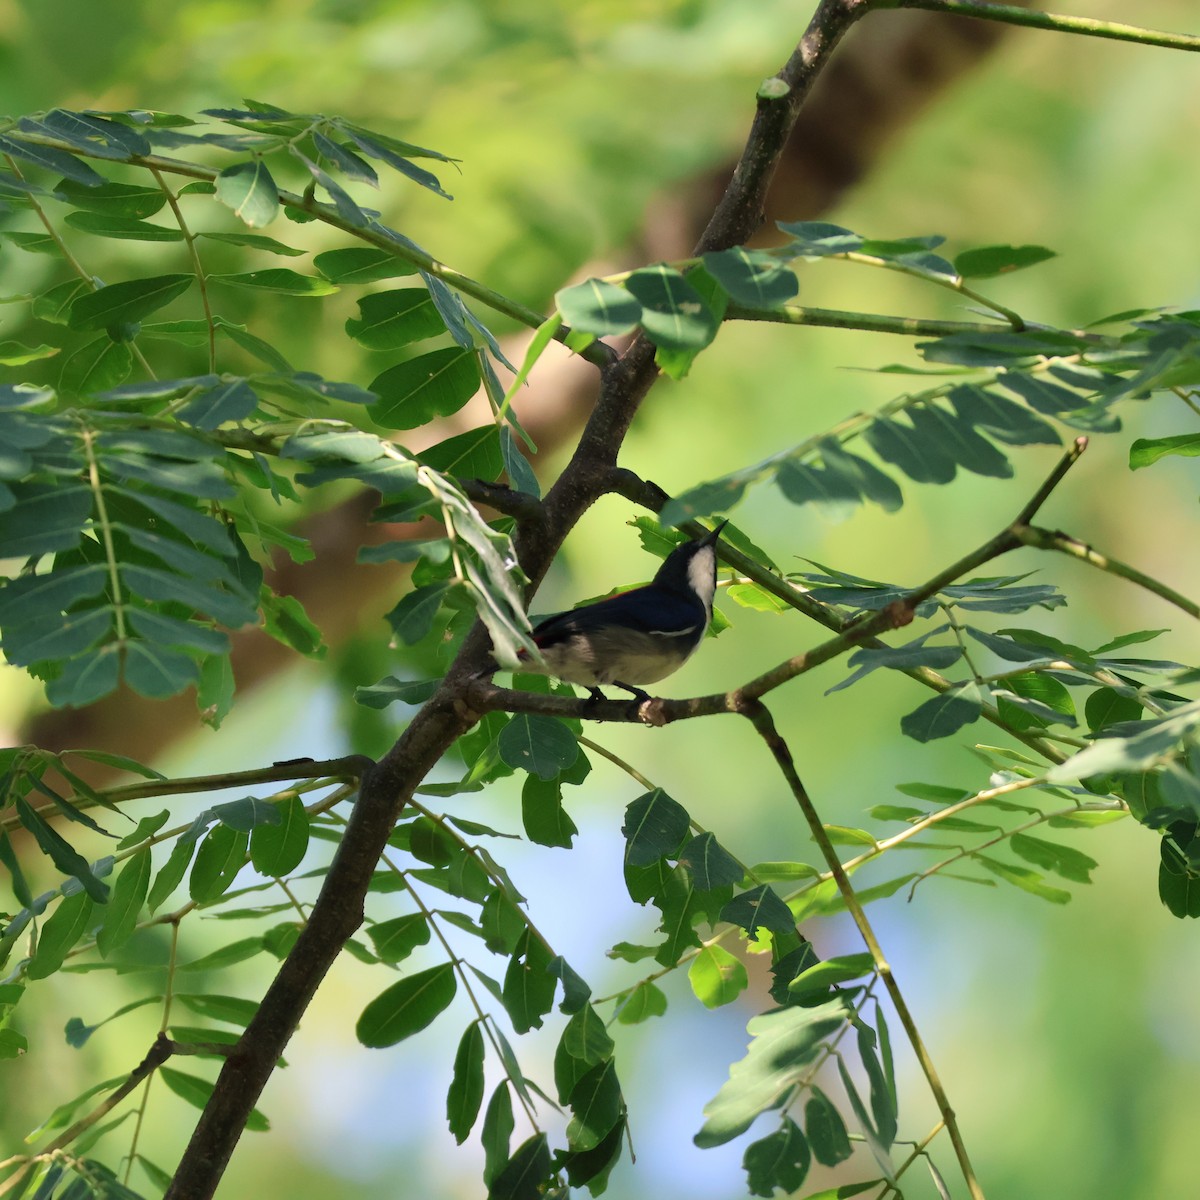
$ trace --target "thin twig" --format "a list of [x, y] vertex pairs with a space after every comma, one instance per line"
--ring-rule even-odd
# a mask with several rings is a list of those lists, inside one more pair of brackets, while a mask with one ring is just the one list
[[846, 906], [873, 960], [876, 971], [882, 980], [928, 1083], [954, 1148], [961, 1172], [973, 1200], [984, 1200], [984, 1194], [975, 1174], [952, 1107], [935, 1066], [885, 955], [820, 817], [799, 776], [789, 748], [777, 731], [770, 713], [760, 699], [745, 701], [740, 711], [751, 722], [770, 750], [807, 822], [812, 836], [818, 845]]
[[1120, 23], [1082, 17], [1065, 16], [980, 0], [868, 0], [873, 9], [916, 9], [951, 14], [1038, 29], [1131, 42], [1143, 45], [1189, 51], [1200, 51], [1200, 36], [1162, 32]]

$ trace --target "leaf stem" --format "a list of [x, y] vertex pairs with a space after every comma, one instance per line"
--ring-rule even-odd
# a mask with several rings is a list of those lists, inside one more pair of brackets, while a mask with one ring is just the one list
[[873, 960], [928, 1083], [952, 1143], [958, 1163], [972, 1200], [984, 1200], [984, 1193], [977, 1179], [954, 1112], [935, 1066], [887, 959], [818, 813], [797, 772], [790, 748], [778, 732], [769, 711], [759, 698], [746, 701], [739, 710], [753, 725], [771, 752], [819, 847], [847, 908]]
[[447, 958], [460, 981], [469, 1000], [477, 1015], [477, 1019], [492, 1046], [493, 1052], [500, 1063], [520, 1102], [533, 1129], [540, 1132], [540, 1126], [535, 1112], [525, 1093], [524, 1082], [513, 1077], [490, 1024], [488, 1015], [481, 1006], [463, 964], [464, 960], [455, 953], [443, 931], [435, 913], [427, 906], [406, 873], [385, 854], [380, 857], [384, 865], [399, 876], [406, 890], [440, 943]]
[[[203, 776], [152, 780], [98, 790], [95, 795], [111, 803], [155, 797], [240, 788], [254, 784], [328, 777], [335, 779], [359, 779], [370, 762], [365, 756], [353, 755], [329, 760], [300, 759], [276, 763], [269, 767]], [[95, 807], [96, 801], [90, 797], [75, 795], [69, 801], [78, 808]], [[15, 815], [0, 819], [0, 830], [9, 831], [21, 827]]]
[[80, 435], [88, 467], [88, 481], [94, 497], [96, 512], [95, 521], [99, 528], [107, 562], [113, 609], [116, 628], [116, 639], [119, 645], [123, 644], [127, 637], [124, 601], [112, 531], [94, 449], [94, 432], [90, 429], [82, 426]]
[[167, 184], [160, 170], [153, 166], [148, 169], [165, 195], [179, 227], [184, 237], [197, 281], [202, 305], [208, 330], [208, 348], [209, 372], [215, 374], [217, 370], [216, 339], [216, 327], [207, 286], [207, 277], [196, 246], [197, 235], [192, 232], [180, 208], [176, 194]]
[[980, 0], [867, 0], [873, 10], [914, 9], [945, 13], [1038, 29], [1131, 42], [1144, 45], [1195, 52], [1200, 50], [1200, 36], [1162, 32], [1120, 23], [1082, 17], [1066, 16], [1030, 10], [1026, 8]]
[[1037, 549], [1058, 551], [1132, 583], [1160, 597], [1195, 618], [1200, 618], [1200, 605], [1158, 580], [1119, 560], [1098, 552], [1089, 545], [1061, 531], [1053, 531], [1027, 524], [1017, 535], [1023, 544]]
[[[173, 996], [174, 980], [177, 962], [180, 921], [176, 920], [171, 923], [169, 958], [159, 1031], [159, 1036], [166, 1037], [168, 1033]], [[142, 1094], [138, 1107], [124, 1174], [124, 1185], [128, 1187], [136, 1155], [154, 1076], [152, 1072], [146, 1076], [142, 1089]]]

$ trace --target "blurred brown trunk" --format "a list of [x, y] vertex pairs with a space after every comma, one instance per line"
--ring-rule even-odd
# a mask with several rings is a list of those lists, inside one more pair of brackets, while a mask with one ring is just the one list
[[[799, 120], [768, 197], [764, 240], [777, 220], [808, 220], [827, 212], [847, 189], [865, 177], [886, 147], [932, 102], [996, 46], [1008, 30], [999, 24], [912, 11], [874, 13], [855, 27], [818, 83]], [[275, 590], [298, 597], [334, 651], [365, 624], [384, 632], [380, 611], [403, 589], [404, 570], [355, 564], [358, 546], [405, 535], [394, 527], [367, 524], [371, 498], [360, 497], [306, 521], [299, 531], [311, 540], [317, 558], [301, 566], [284, 561], [268, 577]], [[29, 721], [20, 738], [48, 749], [83, 748], [109, 750], [149, 763], [171, 742], [200, 728], [192, 693], [157, 702], [124, 691], [85, 709], [42, 712]], [[680, 258], [689, 254], [727, 181], [730, 169], [723, 167], [679, 184], [648, 210], [639, 240], [610, 262], [589, 264], [583, 275], [603, 274], [641, 262]], [[553, 451], [578, 432], [594, 402], [597, 375], [591, 366], [553, 345], [542, 359], [520, 406], [523, 422], [543, 452]], [[244, 693], [295, 661], [294, 653], [256, 629], [234, 637], [233, 666], [238, 688]], [[471, 405], [440, 427], [431, 442], [490, 420], [485, 404]], [[519, 362], [524, 346], [505, 348]]]

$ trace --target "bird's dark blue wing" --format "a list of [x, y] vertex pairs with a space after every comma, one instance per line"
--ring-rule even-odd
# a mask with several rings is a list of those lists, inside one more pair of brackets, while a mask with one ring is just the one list
[[580, 633], [586, 634], [606, 627], [615, 626], [648, 634], [676, 635], [692, 629], [705, 621], [704, 606], [697, 599], [648, 585], [543, 620], [534, 628], [532, 636], [535, 644], [543, 648], [555, 645]]

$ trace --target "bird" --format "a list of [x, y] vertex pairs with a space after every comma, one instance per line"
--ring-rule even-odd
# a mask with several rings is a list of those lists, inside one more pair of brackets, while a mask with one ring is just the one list
[[540, 662], [526, 650], [520, 651], [520, 670], [544, 673], [586, 688], [592, 701], [605, 699], [601, 685], [619, 688], [632, 694], [639, 703], [650, 697], [639, 685], [658, 682], [681, 667], [699, 645], [711, 620], [716, 581], [716, 542], [727, 521], [723, 521], [703, 537], [679, 545], [665, 559], [650, 584], [543, 619], [529, 635], [540, 653]]

